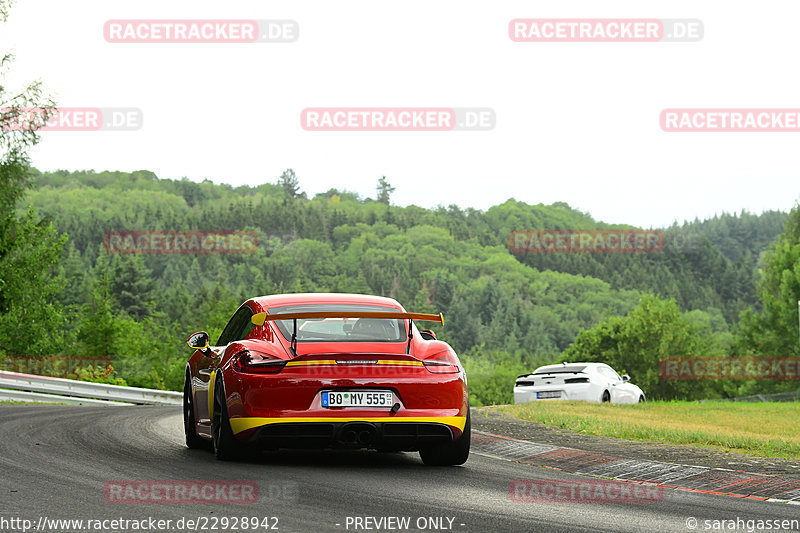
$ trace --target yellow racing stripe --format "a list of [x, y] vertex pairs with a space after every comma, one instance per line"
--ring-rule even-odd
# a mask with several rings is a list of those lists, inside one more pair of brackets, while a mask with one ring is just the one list
[[207, 392], [207, 396], [209, 419], [213, 420], [213, 415], [214, 393], [215, 389], [216, 369], [214, 369], [210, 374]]
[[229, 419], [234, 434], [258, 427], [274, 424], [287, 423], [312, 423], [317, 422], [322, 423], [353, 422], [391, 423], [398, 422], [438, 423], [455, 427], [463, 431], [467, 417], [459, 416], [443, 417], [330, 417], [293, 417], [277, 418], [243, 417]]

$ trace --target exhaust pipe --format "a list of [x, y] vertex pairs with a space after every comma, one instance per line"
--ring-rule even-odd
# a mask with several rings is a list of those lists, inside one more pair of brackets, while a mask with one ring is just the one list
[[346, 445], [365, 446], [373, 445], [378, 439], [378, 432], [376, 427], [372, 423], [356, 422], [346, 424], [341, 430], [338, 438], [339, 442]]

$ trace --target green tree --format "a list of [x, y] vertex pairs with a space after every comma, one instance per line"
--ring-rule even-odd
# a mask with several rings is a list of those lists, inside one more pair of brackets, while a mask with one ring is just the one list
[[[58, 234], [52, 222], [39, 220], [32, 206], [21, 217], [14, 210], [31, 184], [28, 174], [29, 161], [28, 150], [40, 141], [37, 130], [53, 111], [53, 101], [43, 96], [40, 82], [34, 82], [19, 90], [9, 89], [4, 81], [13, 58], [7, 54], [0, 59], [0, 353], [4, 351], [25, 354], [55, 353], [63, 348], [65, 338], [63, 325], [64, 315], [61, 308], [55, 304], [54, 297], [62, 284], [53, 271], [67, 237]], [[0, 21], [5, 21], [11, 4], [6, 0], [0, 0]], [[34, 120], [28, 119], [31, 108], [36, 109]]]
[[378, 180], [377, 191], [377, 201], [388, 205], [390, 201], [391, 194], [395, 191], [395, 187], [392, 186], [388, 181], [384, 175]]
[[800, 206], [795, 206], [785, 224], [784, 231], [765, 255], [761, 279], [758, 285], [758, 292], [763, 308], [763, 313], [756, 314], [752, 311], [743, 315], [738, 348], [765, 355], [778, 356], [800, 355], [800, 343], [798, 339], [798, 302], [800, 298]]
[[121, 310], [138, 320], [151, 315], [153, 283], [152, 273], [145, 264], [141, 254], [115, 256], [112, 266], [112, 274], [110, 284], [110, 291]]
[[114, 303], [109, 287], [109, 282], [106, 276], [102, 274], [95, 279], [89, 301], [82, 307], [81, 320], [79, 324], [77, 337], [81, 346], [80, 355], [110, 356], [116, 354], [116, 318], [113, 311]]
[[31, 207], [24, 216], [11, 219], [2, 238], [3, 250], [0, 256], [0, 351], [23, 355], [38, 355], [62, 353], [66, 341], [65, 314], [55, 298], [63, 284], [54, 269], [61, 255], [63, 246], [67, 239], [66, 235], [59, 235], [52, 224], [37, 221], [35, 212]]
[[724, 354], [724, 350], [715, 335], [697, 325], [697, 317], [684, 317], [674, 300], [664, 300], [652, 295], [644, 295], [634, 310], [624, 317], [612, 317], [603, 321], [595, 327], [580, 333], [575, 341], [562, 355], [562, 361], [581, 362], [604, 362], [619, 372], [629, 374], [634, 382], [642, 388], [648, 398], [671, 399], [677, 398], [698, 399], [711, 395], [714, 382], [683, 382], [663, 380], [660, 376], [660, 360], [669, 357], [699, 357]]
[[301, 197], [299, 181], [293, 169], [289, 168], [283, 172], [280, 177], [278, 183], [282, 188], [284, 192], [289, 198], [294, 199]]

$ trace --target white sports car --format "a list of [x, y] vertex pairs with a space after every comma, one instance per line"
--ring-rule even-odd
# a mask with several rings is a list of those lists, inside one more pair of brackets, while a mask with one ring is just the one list
[[522, 375], [517, 378], [514, 389], [514, 399], [516, 404], [548, 399], [576, 400], [592, 402], [633, 403], [645, 401], [645, 395], [639, 387], [629, 382], [629, 375], [621, 376], [609, 366], [602, 363], [563, 363], [540, 367], [530, 374]]

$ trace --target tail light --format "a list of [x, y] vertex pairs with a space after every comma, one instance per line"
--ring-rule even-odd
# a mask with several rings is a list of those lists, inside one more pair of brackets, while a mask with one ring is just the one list
[[568, 378], [563, 381], [568, 384], [575, 383], [588, 383], [590, 378], [586, 377], [579, 377], [575, 378]]
[[247, 373], [272, 374], [280, 372], [286, 364], [286, 360], [276, 358], [267, 354], [251, 350], [245, 350], [234, 356], [233, 366], [237, 371]]
[[431, 359], [423, 360], [423, 363], [427, 370], [432, 373], [456, 373], [460, 372], [459, 362], [455, 354], [451, 351], [445, 351], [440, 355], [438, 354]]

